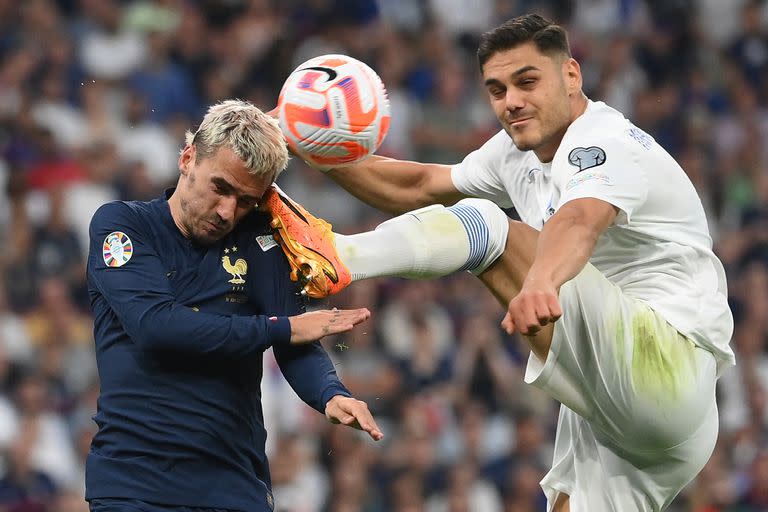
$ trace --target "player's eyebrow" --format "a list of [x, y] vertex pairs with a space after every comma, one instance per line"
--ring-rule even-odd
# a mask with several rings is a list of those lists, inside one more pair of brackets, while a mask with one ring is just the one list
[[215, 176], [211, 178], [212, 182], [220, 188], [228, 193], [234, 193], [238, 195], [239, 199], [254, 203], [258, 202], [258, 198], [248, 194], [240, 194], [236, 187], [231, 184], [226, 180], [221, 177]]
[[[540, 69], [535, 66], [531, 65], [526, 65], [512, 72], [510, 76], [513, 78], [515, 78], [521, 75], [530, 71], [540, 71]], [[485, 80], [484, 85], [489, 86], [498, 84], [502, 83], [498, 79], [492, 78], [488, 78], [490, 79]]]
[[511, 74], [512, 77], [516, 77], [530, 71], [540, 71], [540, 69], [535, 66], [531, 65], [527, 65], [522, 67], [515, 71]]

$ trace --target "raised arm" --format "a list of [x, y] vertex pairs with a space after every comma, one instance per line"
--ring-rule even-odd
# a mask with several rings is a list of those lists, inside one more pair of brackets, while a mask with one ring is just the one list
[[509, 334], [515, 331], [530, 335], [539, 331], [541, 327], [558, 319], [562, 314], [558, 296], [560, 286], [577, 275], [582, 270], [589, 260], [599, 237], [613, 222], [619, 210], [608, 202], [594, 198], [582, 198], [568, 202], [546, 223], [538, 238], [534, 262], [529, 271], [519, 294], [512, 299], [502, 324]]
[[[401, 160], [376, 155], [372, 155], [361, 162], [343, 167], [323, 171], [347, 191], [362, 201], [382, 211], [399, 214], [433, 204], [450, 205], [466, 197], [453, 184], [450, 165], [432, 164]], [[267, 113], [276, 119], [278, 116], [278, 108], [276, 107]]]
[[[152, 243], [147, 229], [125, 204], [116, 202], [104, 205], [94, 215], [90, 229], [90, 245], [87, 274], [90, 287], [99, 293], [94, 301], [104, 301], [136, 345], [148, 350], [157, 350], [204, 354], [215, 354], [236, 358], [263, 350], [272, 345], [289, 344], [291, 337], [291, 326], [288, 317], [246, 316], [224, 316], [195, 311], [177, 301], [168, 283], [163, 264]], [[102, 256], [102, 243], [113, 232], [122, 232], [131, 239], [133, 246], [132, 256], [124, 265], [112, 267], [106, 264]]]
[[380, 210], [396, 214], [402, 213], [437, 203], [449, 205], [465, 197], [455, 187], [451, 178], [451, 167], [447, 165], [422, 163], [395, 159], [374, 155], [359, 163], [327, 171], [328, 175], [349, 192], [364, 202]]

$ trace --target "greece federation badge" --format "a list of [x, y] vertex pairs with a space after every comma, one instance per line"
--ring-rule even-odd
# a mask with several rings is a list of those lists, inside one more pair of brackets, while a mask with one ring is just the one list
[[124, 232], [116, 231], [109, 234], [105, 239], [103, 245], [103, 258], [106, 265], [110, 267], [121, 267], [129, 261], [133, 252], [133, 247], [130, 239]]

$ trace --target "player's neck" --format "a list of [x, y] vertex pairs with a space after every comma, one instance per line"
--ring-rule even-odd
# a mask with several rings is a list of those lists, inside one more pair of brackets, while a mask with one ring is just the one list
[[588, 99], [581, 90], [579, 93], [574, 95], [574, 96], [571, 100], [571, 110], [572, 114], [571, 119], [571, 123], [584, 114], [587, 108], [588, 104]]
[[588, 98], [580, 91], [578, 95], [574, 95], [570, 102], [571, 111], [570, 122], [559, 131], [552, 136], [549, 142], [534, 150], [535, 155], [541, 163], [548, 163], [552, 161], [562, 140], [571, 124], [586, 111], [588, 104]]

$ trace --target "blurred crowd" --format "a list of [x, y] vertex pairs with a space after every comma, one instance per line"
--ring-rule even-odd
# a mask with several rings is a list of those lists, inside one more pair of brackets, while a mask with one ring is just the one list
[[[389, 91], [393, 122], [380, 154], [443, 163], [455, 163], [498, 130], [482, 89], [474, 53], [479, 34], [515, 15], [536, 10], [568, 27], [575, 57], [581, 62], [587, 95], [617, 108], [666, 147], [686, 170], [703, 200], [717, 253], [726, 266], [736, 327], [733, 342], [739, 365], [725, 372], [717, 386], [721, 417], [720, 440], [710, 462], [672, 505], [673, 512], [754, 512], [768, 509], [768, 2], [745, 0], [201, 0], [0, 0], [0, 511], [87, 511], [83, 498], [83, 465], [96, 424], [91, 420], [99, 390], [84, 273], [89, 218], [100, 204], [117, 199], [151, 199], [176, 182], [177, 158], [185, 129], [192, 128], [210, 103], [237, 96], [270, 110], [286, 75], [307, 57], [342, 52], [362, 59], [379, 72]], [[551, 462], [557, 404], [521, 381], [527, 353], [523, 342], [500, 331], [502, 308], [469, 274], [434, 281], [379, 280], [355, 283], [344, 294], [316, 306], [368, 306], [374, 316], [362, 330], [324, 342], [347, 386], [371, 407], [387, 437], [377, 445], [354, 431], [333, 426], [295, 398], [268, 352], [262, 393], [277, 512], [522, 512], [545, 509], [538, 483]], [[370, 228], [387, 218], [349, 196], [330, 180], [295, 159], [279, 181], [284, 190], [346, 234]]]

